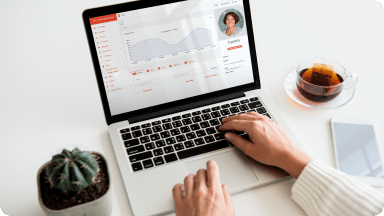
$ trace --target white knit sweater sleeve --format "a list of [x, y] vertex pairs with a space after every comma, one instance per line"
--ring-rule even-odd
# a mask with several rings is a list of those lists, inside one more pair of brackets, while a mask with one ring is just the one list
[[384, 195], [370, 186], [359, 181], [338, 170], [332, 168], [318, 161], [311, 161], [304, 169], [292, 187], [292, 197], [301, 208], [310, 216], [324, 216], [329, 215], [336, 216], [347, 215], [370, 216], [377, 215], [383, 211], [384, 205]]

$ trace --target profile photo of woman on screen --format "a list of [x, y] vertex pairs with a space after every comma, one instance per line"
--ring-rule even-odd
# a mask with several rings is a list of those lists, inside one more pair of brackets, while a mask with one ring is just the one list
[[222, 33], [227, 35], [228, 36], [235, 36], [243, 29], [241, 28], [236, 26], [236, 25], [240, 20], [239, 16], [234, 12], [229, 12], [225, 14], [223, 21], [227, 28], [222, 30]]

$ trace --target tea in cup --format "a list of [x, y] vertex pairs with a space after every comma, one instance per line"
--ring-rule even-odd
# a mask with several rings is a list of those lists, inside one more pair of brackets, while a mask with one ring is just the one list
[[303, 61], [299, 64], [296, 69], [297, 79], [296, 85], [299, 92], [303, 97], [311, 101], [316, 102], [327, 102], [335, 98], [345, 89], [352, 87], [357, 83], [358, 79], [357, 75], [353, 73], [347, 73], [344, 67], [338, 63], [332, 60], [323, 58], [314, 58]]

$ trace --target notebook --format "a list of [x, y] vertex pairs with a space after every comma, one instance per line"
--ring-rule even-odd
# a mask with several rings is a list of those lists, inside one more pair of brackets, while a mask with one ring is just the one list
[[[261, 89], [249, 0], [192, 0], [190, 1], [138, 1], [96, 8], [88, 9], [83, 12], [83, 19], [102, 103], [110, 137], [132, 211], [134, 215], [160, 215], [174, 211], [172, 189], [175, 184], [182, 183], [187, 175], [206, 167], [207, 160], [215, 160], [219, 167], [221, 183], [227, 185], [230, 193], [234, 194], [289, 178], [288, 174], [278, 168], [261, 164], [248, 157], [225, 139], [223, 133], [219, 128], [222, 118], [252, 111], [265, 115], [280, 125], [299, 148], [305, 151], [274, 105]], [[248, 135], [240, 131], [234, 131], [247, 140]]]

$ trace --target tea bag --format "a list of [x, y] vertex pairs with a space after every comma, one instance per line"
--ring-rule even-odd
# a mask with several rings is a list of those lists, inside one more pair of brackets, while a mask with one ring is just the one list
[[340, 83], [336, 73], [333, 69], [335, 68], [331, 65], [324, 64], [320, 63], [314, 63], [313, 65], [313, 69], [311, 79], [311, 83], [322, 86], [331, 86], [336, 85]]
[[312, 72], [312, 68], [309, 68], [301, 74], [302, 79], [309, 83], [311, 82]]

